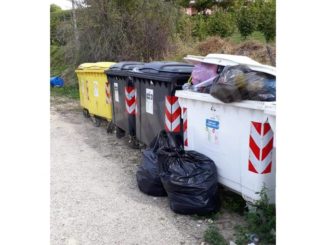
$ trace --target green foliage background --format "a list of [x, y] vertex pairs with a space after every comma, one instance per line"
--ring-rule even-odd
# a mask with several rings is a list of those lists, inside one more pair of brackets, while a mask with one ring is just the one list
[[[199, 0], [191, 6], [197, 10], [198, 14], [191, 16], [186, 15], [182, 8], [189, 6], [189, 0], [132, 0], [83, 0], [81, 5], [77, 7], [76, 12], [78, 39], [76, 44], [76, 32], [73, 27], [73, 15], [71, 10], [63, 10], [54, 4], [50, 6], [51, 30], [50, 35], [51, 75], [62, 75], [66, 80], [74, 82], [75, 78], [74, 73], [75, 67], [84, 62], [134, 60], [147, 61], [164, 59], [167, 55], [177, 51], [176, 49], [190, 46], [214, 36], [225, 38], [229, 37], [237, 42], [257, 35], [259, 41], [264, 37], [266, 42], [273, 42], [275, 38], [276, 6], [276, 0], [257, 0], [253, 2], [244, 0], [226, 0], [222, 2], [218, 2], [211, 0]], [[214, 13], [210, 15], [205, 14], [207, 9], [211, 9]]]

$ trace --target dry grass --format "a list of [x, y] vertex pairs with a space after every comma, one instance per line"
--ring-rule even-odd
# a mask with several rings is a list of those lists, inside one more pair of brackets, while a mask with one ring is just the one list
[[197, 44], [196, 48], [199, 52], [202, 55], [206, 55], [210, 53], [220, 53], [231, 54], [233, 50], [233, 46], [232, 43], [228, 42], [225, 40], [219, 37], [211, 37]]
[[[199, 42], [191, 42], [187, 43], [177, 40], [172, 48], [173, 51], [166, 55], [165, 60], [173, 60], [182, 61], [182, 58], [189, 54], [192, 55], [200, 55], [204, 56], [210, 53], [219, 53], [241, 55], [247, 56], [263, 64], [272, 65], [272, 63], [266, 48], [265, 44], [260, 42], [251, 40], [247, 41], [237, 44], [227, 39], [224, 39], [216, 36], [214, 37], [208, 37], [205, 41]], [[275, 45], [268, 45], [271, 51], [272, 57], [275, 61], [276, 51]]]
[[[266, 48], [266, 45], [255, 41], [248, 41], [246, 42], [245, 42], [235, 46], [233, 53], [234, 54], [247, 56], [261, 63], [265, 64], [272, 65], [271, 61]], [[274, 61], [276, 54], [276, 50], [275, 46], [273, 46], [269, 45], [271, 52], [273, 58], [274, 56]]]

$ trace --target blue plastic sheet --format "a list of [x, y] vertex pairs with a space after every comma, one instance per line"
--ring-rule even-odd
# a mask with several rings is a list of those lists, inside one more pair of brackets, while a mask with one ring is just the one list
[[61, 77], [57, 76], [53, 76], [55, 77], [51, 77], [50, 80], [50, 86], [53, 87], [63, 87], [64, 85], [64, 81]]

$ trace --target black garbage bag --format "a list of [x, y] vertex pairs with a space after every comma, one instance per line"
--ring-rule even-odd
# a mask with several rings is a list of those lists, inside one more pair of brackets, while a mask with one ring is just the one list
[[159, 158], [158, 158], [160, 169], [160, 177], [169, 199], [171, 209], [176, 213], [185, 214], [195, 214], [202, 215], [217, 211], [219, 207], [218, 198], [218, 184], [217, 169], [215, 163], [209, 158], [202, 154], [195, 151], [181, 151], [170, 149], [161, 149], [158, 153]]
[[243, 100], [272, 101], [276, 101], [276, 80], [274, 76], [261, 72], [251, 70], [248, 66], [242, 65], [238, 65], [236, 66], [226, 66], [222, 72], [214, 81], [210, 90], [210, 94], [214, 97], [224, 102], [224, 103], [237, 102]]
[[246, 74], [246, 86], [244, 89], [243, 93], [248, 93], [245, 95], [243, 95], [243, 97], [249, 100], [262, 101], [275, 101], [276, 99], [276, 80], [274, 76], [260, 72], [253, 72], [255, 71]]
[[159, 169], [157, 157], [157, 151], [163, 147], [173, 149], [179, 147], [172, 134], [168, 133], [163, 130], [157, 136], [151, 143], [147, 149], [142, 152], [142, 156], [141, 163], [137, 171], [136, 176], [138, 186], [141, 191], [146, 194], [154, 196], [166, 196], [167, 194], [162, 185], [159, 174]]

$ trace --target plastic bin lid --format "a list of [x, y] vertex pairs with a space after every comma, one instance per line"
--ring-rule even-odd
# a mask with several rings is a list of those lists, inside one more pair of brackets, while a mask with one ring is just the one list
[[82, 63], [84, 64], [80, 64], [78, 67], [78, 69], [86, 69], [91, 67], [94, 66], [95, 63]]
[[120, 62], [115, 64], [110, 67], [108, 71], [115, 70], [133, 70], [133, 68], [144, 65], [144, 63], [143, 62], [129, 61], [123, 61], [125, 62]]
[[80, 65], [76, 71], [77, 72], [79, 73], [88, 72], [102, 73], [111, 66], [115, 64], [114, 62], [97, 62], [95, 63], [84, 63]]
[[117, 63], [114, 62], [97, 62], [93, 64], [95, 65], [90, 68], [92, 69], [106, 69], [110, 67], [115, 64]]
[[176, 62], [167, 62], [159, 61], [155, 61], [153, 62], [147, 63], [143, 65], [143, 66], [139, 68], [139, 71], [143, 73], [173, 73], [190, 74], [192, 71], [193, 67], [194, 66], [186, 63]]
[[209, 54], [206, 56], [200, 56], [188, 55], [183, 59], [193, 64], [203, 63], [214, 64], [224, 66], [229, 66], [243, 64], [241, 65], [246, 65], [251, 69], [257, 71], [263, 72], [276, 76], [276, 69], [275, 67], [262, 64], [246, 56], [235, 55], [223, 54]]

